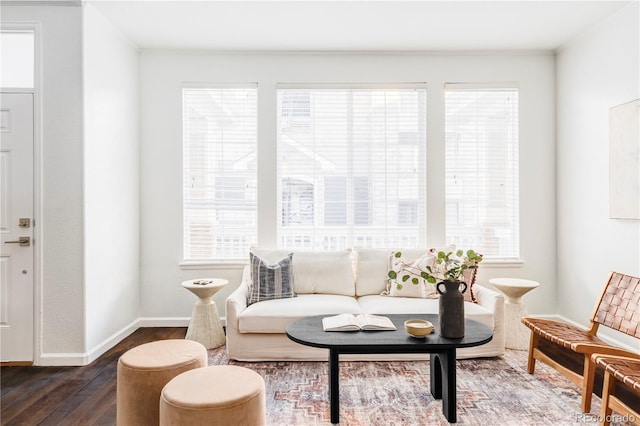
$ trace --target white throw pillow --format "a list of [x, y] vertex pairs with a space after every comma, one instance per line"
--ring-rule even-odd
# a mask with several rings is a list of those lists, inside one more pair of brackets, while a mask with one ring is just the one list
[[355, 285], [354, 280], [353, 265], [351, 257], [351, 249], [338, 251], [328, 252], [319, 252], [300, 251], [294, 252], [293, 261], [295, 280], [295, 292], [301, 294], [331, 294], [351, 296], [355, 296]]
[[387, 279], [389, 250], [377, 248], [355, 248], [355, 255], [356, 296], [374, 295], [378, 295], [387, 288]]

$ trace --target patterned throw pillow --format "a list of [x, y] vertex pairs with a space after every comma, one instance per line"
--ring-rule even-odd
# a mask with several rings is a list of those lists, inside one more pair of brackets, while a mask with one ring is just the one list
[[[467, 290], [463, 293], [464, 301], [478, 303], [475, 295], [474, 288], [473, 288], [476, 281], [477, 272], [477, 268], [478, 264], [475, 263], [476, 268], [472, 269], [467, 269], [463, 274], [463, 280], [467, 285]], [[440, 248], [432, 248], [428, 251], [435, 256], [437, 256], [438, 251], [453, 252], [457, 251], [455, 245], [450, 245]]]
[[474, 285], [476, 281], [477, 269], [478, 264], [476, 263], [476, 269], [470, 269], [466, 270], [463, 274], [463, 281], [467, 284], [468, 288], [463, 295], [465, 301], [469, 301], [477, 304], [478, 302], [475, 295], [474, 289]]
[[[395, 297], [434, 298], [438, 298], [438, 294], [435, 285], [429, 283], [421, 277], [421, 271], [425, 270], [427, 266], [433, 266], [435, 262], [435, 257], [428, 252], [414, 260], [408, 260], [402, 257], [396, 257], [396, 251], [391, 251], [389, 259], [389, 269], [395, 272], [398, 278], [394, 279], [389, 279], [389, 285], [387, 290], [383, 294]], [[408, 279], [404, 280], [402, 279], [408, 275]]]
[[292, 253], [281, 259], [275, 262], [271, 263], [250, 252], [251, 284], [249, 298], [246, 304], [250, 305], [257, 302], [268, 300], [295, 297], [293, 282]]

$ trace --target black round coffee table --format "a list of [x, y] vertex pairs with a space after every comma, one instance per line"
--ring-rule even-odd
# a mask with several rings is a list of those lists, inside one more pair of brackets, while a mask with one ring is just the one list
[[362, 331], [324, 332], [321, 319], [329, 315], [306, 317], [291, 323], [286, 330], [287, 335], [292, 341], [308, 346], [329, 349], [329, 391], [331, 423], [339, 423], [339, 354], [425, 353], [430, 353], [430, 381], [431, 393], [435, 399], [443, 399], [443, 412], [447, 420], [451, 423], [457, 422], [456, 409], [456, 348], [479, 346], [492, 340], [492, 330], [485, 325], [470, 319], [465, 319], [465, 337], [458, 339], [452, 339], [441, 337], [435, 332], [423, 338], [413, 338], [404, 331], [404, 321], [410, 319], [423, 319], [431, 321], [438, 330], [438, 316], [427, 314], [390, 314], [385, 316], [389, 317], [398, 329], [393, 331]]

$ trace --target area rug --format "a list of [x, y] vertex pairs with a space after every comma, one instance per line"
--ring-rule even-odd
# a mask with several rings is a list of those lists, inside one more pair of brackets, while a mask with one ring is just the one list
[[[459, 425], [565, 425], [598, 424], [597, 414], [600, 407], [600, 399], [594, 395], [591, 415], [583, 415], [580, 410], [580, 394], [578, 388], [554, 370], [541, 363], [537, 363], [535, 376], [526, 373], [526, 351], [507, 350], [505, 356], [498, 358], [461, 360], [457, 361], [457, 419]], [[400, 362], [340, 362], [340, 425], [403, 425], [449, 425], [442, 412], [442, 401], [434, 399], [430, 392], [429, 361], [404, 361]], [[209, 351], [209, 365], [237, 365], [252, 369], [264, 377], [266, 388], [267, 425], [330, 425], [328, 394], [328, 366], [326, 362], [239, 362], [227, 359], [225, 347]], [[613, 422], [615, 426], [627, 423]]]

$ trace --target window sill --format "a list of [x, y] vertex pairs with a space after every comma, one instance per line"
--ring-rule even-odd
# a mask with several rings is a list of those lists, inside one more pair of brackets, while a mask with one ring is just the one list
[[[242, 269], [248, 264], [248, 260], [210, 260], [190, 261], [184, 260], [178, 264], [182, 270], [221, 269]], [[524, 264], [524, 259], [484, 259], [481, 264], [482, 267], [501, 268], [521, 268]]]
[[185, 270], [209, 270], [224, 269], [229, 270], [242, 269], [248, 264], [248, 260], [210, 260], [192, 261], [184, 260], [179, 263], [180, 269]]
[[502, 268], [521, 268], [524, 264], [524, 259], [483, 259], [480, 265], [481, 267]]

